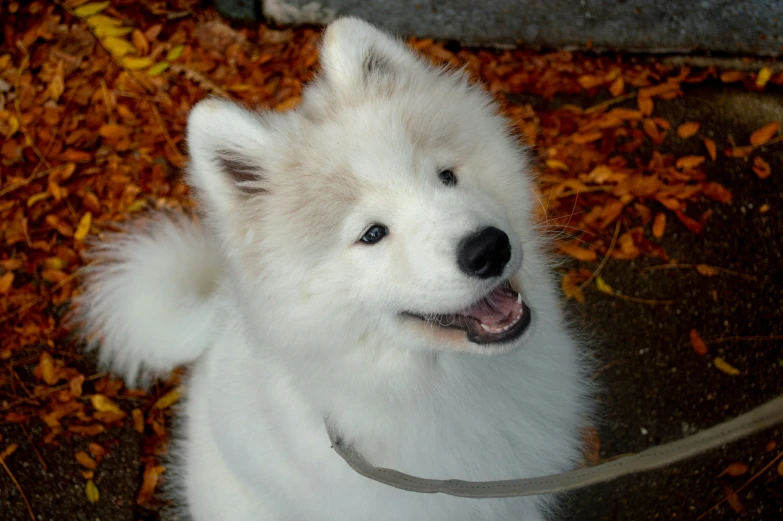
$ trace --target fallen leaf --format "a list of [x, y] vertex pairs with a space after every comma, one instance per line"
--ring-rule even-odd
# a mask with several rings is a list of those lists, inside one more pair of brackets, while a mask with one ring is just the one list
[[682, 169], [687, 169], [694, 168], [702, 164], [706, 159], [704, 156], [689, 155], [691, 156], [684, 156], [677, 159], [676, 164], [677, 168]]
[[741, 81], [744, 79], [745, 75], [744, 73], [737, 71], [728, 71], [722, 73], [720, 77], [721, 81], [725, 83], [731, 83]]
[[99, 129], [99, 135], [104, 138], [108, 139], [112, 139], [116, 140], [127, 136], [131, 133], [131, 129], [125, 125], [113, 124], [103, 124]]
[[114, 413], [118, 414], [123, 412], [116, 403], [111, 400], [105, 396], [101, 394], [93, 394], [90, 399], [92, 406], [99, 412], [105, 412]]
[[169, 68], [171, 64], [167, 61], [163, 61], [154, 65], [147, 70], [146, 74], [149, 76], [156, 76], [161, 74]]
[[696, 122], [686, 122], [679, 126], [677, 130], [677, 133], [680, 138], [686, 139], [691, 137], [697, 134], [700, 128], [700, 123]]
[[782, 460], [778, 463], [777, 467], [777, 471], [779, 475], [779, 476], [783, 477], [783, 460]]
[[690, 332], [690, 338], [691, 344], [694, 350], [698, 355], [703, 356], [708, 353], [708, 348], [696, 329], [692, 329]]
[[727, 362], [721, 357], [715, 357], [713, 361], [716, 368], [725, 373], [729, 375], [735, 376], [741, 374], [741, 373], [738, 369], [731, 365]]
[[772, 75], [771, 70], [767, 67], [762, 67], [759, 71], [757, 75], [756, 82], [755, 81], [756, 86], [763, 89], [770, 79]]
[[748, 465], [743, 463], [736, 462], [731, 464], [725, 469], [724, 474], [728, 475], [732, 477], [738, 477], [743, 475], [747, 473], [749, 469]]
[[618, 78], [610, 85], [609, 90], [612, 96], [619, 97], [623, 93], [624, 89], [624, 82], [623, 78]]
[[18, 448], [18, 444], [14, 443], [10, 443], [1, 453], [0, 451], [0, 461], [5, 461], [6, 458], [14, 453], [17, 449]]
[[615, 293], [612, 287], [605, 282], [601, 276], [597, 276], [594, 280], [597, 289], [601, 292], [610, 295], [614, 295]]
[[110, 1], [100, 2], [90, 3], [86, 4], [74, 9], [74, 13], [77, 17], [81, 18], [85, 18], [97, 14], [105, 9], [110, 6]]
[[752, 168], [755, 174], [761, 179], [767, 179], [771, 174], [771, 167], [761, 156], [756, 156], [753, 161], [753, 165]]
[[136, 47], [128, 41], [124, 39], [116, 37], [107, 37], [102, 40], [103, 45], [116, 59], [120, 59], [130, 54], [136, 53]]
[[731, 192], [725, 187], [719, 183], [715, 182], [707, 182], [702, 189], [704, 194], [708, 197], [716, 201], [727, 204], [732, 202], [733, 196]]
[[85, 493], [87, 498], [89, 502], [94, 504], [98, 502], [100, 498], [100, 494], [98, 489], [93, 480], [89, 479], [87, 482], [85, 488]]
[[718, 275], [721, 271], [715, 267], [708, 265], [704, 264], [700, 264], [696, 266], [697, 272], [703, 276], [708, 277], [712, 277]]
[[92, 219], [92, 215], [88, 210], [81, 218], [74, 233], [73, 238], [76, 240], [81, 241], [85, 239], [89, 233], [91, 225]]
[[583, 292], [580, 287], [582, 284], [590, 278], [591, 274], [588, 270], [582, 269], [570, 270], [565, 274], [561, 280], [561, 287], [565, 296], [568, 298], [572, 298], [580, 303], [585, 303], [585, 297]]
[[123, 67], [129, 70], [137, 70], [146, 68], [151, 67], [154, 63], [152, 59], [148, 57], [135, 57], [125, 56], [121, 62]]
[[703, 225], [699, 222], [688, 216], [679, 210], [674, 210], [675, 215], [677, 216], [679, 221], [688, 228], [691, 232], [699, 234], [703, 232]]
[[159, 480], [159, 478], [165, 471], [165, 467], [159, 466], [148, 465], [145, 469], [143, 476], [143, 482], [136, 499], [138, 505], [143, 505], [149, 503], [153, 496]]
[[170, 62], [174, 62], [181, 56], [185, 49], [184, 45], [180, 44], [172, 48], [167, 54], [165, 59]]
[[144, 430], [144, 418], [143, 414], [141, 410], [135, 407], [132, 412], [132, 416], [134, 428], [138, 433], [143, 434]]
[[583, 434], [584, 446], [584, 450], [587, 462], [591, 465], [597, 465], [600, 461], [600, 452], [601, 444], [597, 429], [591, 425], [585, 428]]
[[82, 451], [78, 451], [75, 455], [76, 460], [83, 466], [88, 469], [93, 470], [97, 469], [97, 464], [86, 452]]
[[585, 262], [591, 262], [597, 260], [597, 255], [594, 250], [587, 248], [583, 248], [573, 243], [559, 244], [559, 249], [568, 255], [578, 260]]
[[9, 271], [0, 276], [0, 295], [6, 295], [10, 291], [15, 276], [14, 273]]
[[745, 508], [734, 490], [729, 486], [724, 484], [724, 492], [726, 500], [731, 508], [735, 513], [740, 514], [744, 512]]
[[662, 212], [660, 212], [655, 216], [653, 224], [652, 229], [653, 236], [657, 238], [661, 238], [665, 232], [666, 224], [666, 215]]
[[640, 112], [645, 116], [649, 116], [652, 114], [654, 106], [651, 97], [642, 97], [640, 96], [637, 101]]
[[183, 390], [182, 387], [176, 387], [157, 400], [154, 405], [155, 409], [165, 409], [170, 407], [178, 402], [182, 395]]
[[774, 121], [767, 124], [754, 131], [750, 136], [750, 144], [753, 146], [759, 146], [769, 141], [778, 131], [780, 126], [778, 121]]
[[706, 148], [711, 159], [714, 161], [717, 159], [717, 150], [715, 142], [711, 139], [705, 137], [703, 141]]
[[138, 54], [142, 56], [149, 53], [149, 43], [146, 37], [143, 32], [138, 29], [134, 29], [131, 38], [133, 44], [138, 51]]

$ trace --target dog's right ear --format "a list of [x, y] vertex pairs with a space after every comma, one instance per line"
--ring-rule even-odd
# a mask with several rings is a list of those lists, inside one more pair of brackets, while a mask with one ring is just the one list
[[189, 183], [196, 191], [199, 199], [210, 213], [228, 216], [240, 201], [267, 192], [266, 174], [264, 164], [271, 134], [260, 114], [248, 110], [234, 103], [214, 98], [209, 98], [198, 103], [192, 110], [188, 118], [187, 129], [187, 140], [191, 163], [189, 167]]

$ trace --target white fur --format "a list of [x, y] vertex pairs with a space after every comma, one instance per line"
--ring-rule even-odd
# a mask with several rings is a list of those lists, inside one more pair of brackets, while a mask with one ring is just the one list
[[[344, 436], [374, 464], [426, 477], [483, 480], [539, 476], [571, 469], [580, 455], [580, 429], [589, 411], [583, 359], [565, 325], [543, 243], [532, 220], [532, 185], [525, 156], [486, 94], [459, 75], [431, 69], [399, 42], [356, 19], [343, 19], [331, 24], [324, 37], [322, 76], [306, 91], [302, 107], [291, 113], [258, 115], [224, 101], [206, 100], [193, 109], [187, 130], [192, 160], [189, 176], [206, 216], [206, 232], [164, 215], [149, 231], [125, 236], [106, 250], [111, 262], [96, 269], [80, 302], [88, 331], [103, 335], [102, 353], [120, 373], [133, 377], [140, 365], [156, 372], [193, 361], [178, 452], [178, 499], [192, 519], [233, 521], [542, 520], [550, 497], [477, 500], [403, 492], [368, 480], [353, 472], [332, 450], [322, 421], [327, 414]], [[514, 280], [533, 313], [532, 326], [518, 342], [484, 347], [400, 317], [400, 312], [453, 313], [478, 300], [499, 281], [466, 277], [457, 266], [455, 254], [459, 240], [483, 225], [501, 228], [511, 237], [512, 257], [503, 276]], [[357, 243], [369, 224], [386, 224], [390, 235], [374, 246]], [[458, 185], [446, 188], [437, 177], [440, 168], [454, 168]], [[231, 176], [224, 159], [244, 166], [242, 180]], [[209, 295], [190, 290], [191, 286], [214, 289]], [[368, 54], [376, 58], [368, 71]]]

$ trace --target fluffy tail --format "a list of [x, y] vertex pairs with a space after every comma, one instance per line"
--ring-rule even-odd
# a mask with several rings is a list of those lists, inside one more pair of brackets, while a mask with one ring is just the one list
[[129, 386], [147, 383], [149, 378], [167, 375], [174, 367], [194, 361], [207, 348], [217, 320], [215, 289], [220, 277], [220, 262], [216, 247], [200, 227], [187, 217], [180, 215], [161, 214], [138, 230], [115, 234], [94, 248], [91, 255], [97, 262], [88, 269], [82, 295], [77, 298], [74, 319], [79, 322], [91, 348], [99, 348], [99, 358], [102, 365], [123, 376]]

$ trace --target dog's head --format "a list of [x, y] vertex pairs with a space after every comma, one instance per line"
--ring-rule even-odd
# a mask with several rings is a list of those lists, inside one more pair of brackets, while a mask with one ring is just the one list
[[536, 246], [528, 162], [488, 95], [461, 74], [435, 69], [402, 44], [364, 22], [349, 18], [332, 23], [325, 33], [321, 54], [323, 71], [305, 93], [301, 106], [289, 113], [253, 113], [229, 102], [210, 99], [196, 105], [188, 122], [188, 138], [191, 157], [190, 179], [227, 256], [236, 290], [243, 296], [246, 322], [274, 342], [282, 342], [293, 347], [317, 345], [333, 348], [393, 345], [413, 349], [454, 350], [488, 354], [506, 352], [521, 345], [536, 312], [536, 288], [543, 288], [540, 254]]

